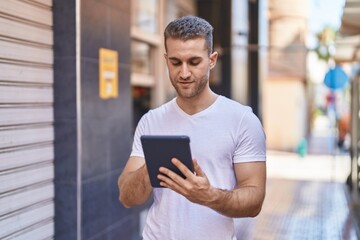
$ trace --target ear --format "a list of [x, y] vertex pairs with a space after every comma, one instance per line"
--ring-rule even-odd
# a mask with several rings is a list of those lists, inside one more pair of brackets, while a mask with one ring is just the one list
[[169, 64], [168, 57], [167, 53], [165, 52], [163, 56], [164, 56], [166, 66], [168, 67], [166, 68], [169, 68]]
[[210, 60], [210, 69], [213, 69], [216, 65], [217, 60], [218, 56], [218, 51], [217, 53], [216, 51], [212, 53], [209, 58]]

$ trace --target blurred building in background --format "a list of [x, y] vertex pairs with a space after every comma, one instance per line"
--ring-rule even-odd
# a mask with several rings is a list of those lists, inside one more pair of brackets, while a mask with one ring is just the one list
[[[117, 179], [127, 160], [131, 149], [134, 127], [142, 114], [172, 98], [175, 94], [169, 82], [163, 56], [163, 40], [162, 31], [169, 21], [180, 16], [192, 14], [205, 18], [215, 27], [214, 47], [220, 54], [218, 64], [211, 77], [211, 87], [218, 93], [235, 99], [245, 104], [249, 104], [260, 118], [262, 114], [262, 87], [267, 71], [266, 49], [268, 35], [267, 26], [267, 1], [223, 0], [140, 0], [129, 1], [107, 0], [26, 0], [5, 0], [0, 3], [0, 239], [7, 239], [79, 239], [139, 239], [148, 205], [131, 209], [124, 209], [118, 201]], [[302, 84], [302, 80], [296, 78], [296, 84]]]
[[352, 191], [351, 202], [352, 207], [358, 220], [358, 224], [360, 227], [360, 209], [359, 211], [360, 202], [359, 189], [360, 185], [359, 168], [359, 133], [360, 128], [359, 113], [359, 100], [360, 64], [360, 0], [346, 0], [341, 21], [341, 26], [339, 32], [339, 37], [335, 40], [336, 48], [335, 60], [338, 65], [348, 69], [347, 73], [351, 79], [351, 105], [350, 114], [351, 118], [350, 122], [351, 142], [350, 150], [351, 162], [351, 173], [347, 182]]
[[306, 137], [308, 125], [307, 113], [306, 72], [306, 60], [307, 56], [306, 39], [308, 20], [308, 1], [286, 0], [269, 0], [269, 75], [264, 84], [263, 91], [264, 118], [263, 119], [264, 128], [267, 135], [267, 146], [271, 149], [294, 151], [302, 138]]

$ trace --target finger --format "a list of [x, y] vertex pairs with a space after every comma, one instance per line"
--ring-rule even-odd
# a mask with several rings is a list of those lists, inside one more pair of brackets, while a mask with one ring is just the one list
[[197, 176], [206, 176], [204, 172], [202, 170], [200, 166], [197, 161], [197, 160], [194, 159], [193, 162], [195, 172]]
[[194, 176], [194, 174], [190, 171], [188, 167], [183, 164], [180, 160], [176, 158], [172, 158], [171, 160], [174, 165], [183, 173], [186, 178], [190, 178]]
[[170, 184], [166, 182], [161, 181], [160, 184], [161, 186], [172, 190], [178, 193], [179, 194], [184, 195], [180, 189], [180, 187], [179, 189], [176, 185]]
[[161, 174], [158, 174], [157, 178], [160, 180], [160, 185], [167, 188], [171, 189], [180, 194], [183, 194], [183, 188], [169, 177], [165, 175]]
[[158, 174], [157, 177], [160, 182], [160, 184], [161, 186], [168, 185], [167, 182], [173, 181], [166, 176], [167, 175], [162, 174]]
[[164, 167], [160, 167], [159, 170], [160, 173], [162, 173], [158, 175], [160, 175], [162, 174], [166, 176], [157, 176], [161, 178], [161, 180], [167, 180], [166, 182], [170, 184], [169, 179], [179, 185], [183, 185], [182, 186], [185, 184], [185, 180], [180, 176], [174, 172], [169, 169]]

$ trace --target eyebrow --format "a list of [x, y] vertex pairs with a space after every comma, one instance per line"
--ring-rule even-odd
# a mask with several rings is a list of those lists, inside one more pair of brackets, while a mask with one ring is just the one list
[[[192, 61], [200, 59], [202, 59], [202, 58], [198, 56], [193, 56], [195, 57], [191, 57], [186, 61]], [[175, 57], [169, 57], [169, 60], [180, 61], [181, 61], [181, 60]]]

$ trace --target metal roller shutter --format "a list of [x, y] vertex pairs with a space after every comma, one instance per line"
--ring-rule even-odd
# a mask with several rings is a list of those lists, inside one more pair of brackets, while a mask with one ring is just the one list
[[52, 0], [0, 0], [0, 7], [0, 239], [54, 239], [54, 154], [53, 143], [54, 139], [53, 122], [53, 45]]

